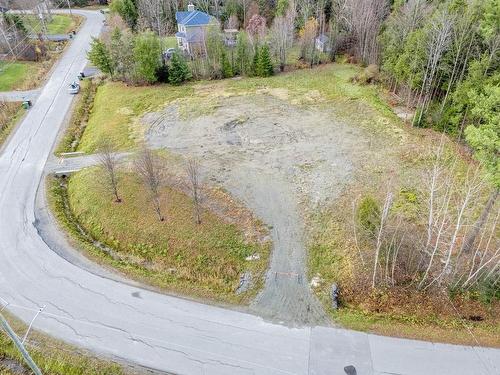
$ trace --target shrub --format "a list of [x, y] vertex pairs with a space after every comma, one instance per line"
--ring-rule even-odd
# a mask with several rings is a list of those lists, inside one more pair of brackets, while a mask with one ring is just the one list
[[168, 81], [172, 84], [179, 84], [185, 81], [190, 79], [192, 76], [188, 66], [184, 58], [179, 51], [178, 51], [173, 54], [169, 71]]
[[256, 75], [263, 77], [268, 77], [274, 74], [274, 69], [271, 60], [269, 49], [267, 45], [263, 45], [260, 49], [258, 53], [258, 58], [256, 62]]
[[157, 71], [161, 65], [161, 46], [158, 38], [153, 32], [146, 32], [138, 35], [136, 38], [134, 48], [134, 58], [136, 62], [136, 72], [138, 80], [149, 83], [153, 83], [157, 81]]
[[357, 220], [361, 227], [369, 233], [374, 234], [379, 225], [380, 219], [380, 208], [378, 202], [371, 196], [365, 196], [362, 200], [358, 207], [357, 212]]

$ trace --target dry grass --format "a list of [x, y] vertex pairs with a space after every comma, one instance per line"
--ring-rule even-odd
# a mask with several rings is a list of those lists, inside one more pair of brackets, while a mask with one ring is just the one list
[[1, 102], [0, 105], [0, 147], [9, 135], [19, 120], [22, 116], [25, 110], [21, 108], [21, 103], [17, 102]]
[[[161, 199], [166, 220], [161, 223], [156, 217], [143, 186], [137, 176], [128, 172], [121, 172], [119, 189], [122, 202], [116, 204], [99, 182], [102, 178], [99, 169], [93, 168], [79, 172], [70, 178], [67, 191], [72, 212], [75, 218], [93, 238], [102, 242], [112, 249], [111, 256], [87, 245], [86, 250], [97, 260], [107, 262], [131, 277], [172, 292], [230, 303], [247, 303], [261, 286], [261, 281], [267, 265], [270, 244], [265, 241], [266, 230], [248, 211], [221, 191], [211, 190], [205, 193], [207, 200], [205, 206], [212, 208], [203, 210], [201, 225], [194, 223], [192, 199], [181, 190], [170, 187], [162, 188]], [[251, 290], [245, 293], [236, 294], [240, 276], [244, 271], [251, 271], [255, 281]], [[62, 208], [57, 206], [58, 181], [52, 181], [52, 199], [58, 217]], [[258, 261], [246, 261], [245, 257], [257, 253], [261, 256]], [[220, 217], [214, 211], [226, 215]], [[71, 227], [71, 223], [66, 223], [65, 227]]]
[[[309, 263], [309, 277], [319, 276], [323, 282], [315, 291], [335, 320], [346, 327], [386, 335], [451, 343], [500, 347], [500, 326], [497, 321], [500, 314], [500, 301], [494, 301], [490, 304], [483, 303], [476, 292], [452, 296], [446, 290], [436, 288], [425, 292], [418, 292], [414, 287], [402, 285], [392, 288], [371, 289], [371, 274], [373, 270], [373, 244], [365, 239], [361, 233], [354, 234], [353, 202], [359, 203], [362, 197], [373, 196], [380, 202], [388, 189], [395, 191], [393, 210], [420, 228], [425, 228], [420, 211], [426, 203], [423, 192], [426, 188], [424, 171], [430, 166], [429, 151], [438, 146], [440, 136], [430, 130], [408, 129], [405, 133], [405, 141], [391, 147], [397, 159], [389, 159], [384, 163], [377, 162], [377, 169], [367, 160], [358, 172], [356, 181], [346, 188], [341, 198], [320, 210], [311, 213], [308, 226], [310, 230]], [[446, 141], [445, 152], [455, 163], [457, 178], [463, 177], [471, 161], [453, 141]], [[337, 311], [330, 310], [329, 286], [334, 282], [340, 285], [342, 308]], [[360, 251], [367, 263], [363, 267]], [[412, 199], [405, 199], [410, 191]], [[374, 138], [375, 145], [381, 141]]]

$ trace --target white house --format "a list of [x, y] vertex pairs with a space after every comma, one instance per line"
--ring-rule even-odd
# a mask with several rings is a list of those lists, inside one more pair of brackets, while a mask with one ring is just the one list
[[178, 31], [176, 34], [177, 41], [179, 49], [180, 49], [188, 53], [192, 53], [196, 51], [201, 51], [206, 35], [207, 27], [218, 24], [217, 20], [213, 17], [206, 13], [195, 9], [194, 5], [190, 3], [187, 11], [180, 11], [176, 12], [176, 20], [178, 24]]

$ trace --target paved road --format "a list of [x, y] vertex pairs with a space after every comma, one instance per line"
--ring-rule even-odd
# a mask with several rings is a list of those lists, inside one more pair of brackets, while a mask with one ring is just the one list
[[66, 92], [66, 86], [86, 64], [85, 53], [91, 37], [99, 32], [102, 21], [101, 13], [77, 11], [87, 16], [87, 21], [60, 61], [33, 108], [29, 112], [0, 155], [0, 303], [8, 305], [9, 311], [28, 322], [39, 307], [46, 307], [35, 323], [36, 328], [66, 341], [106, 355], [119, 357], [148, 367], [180, 374], [232, 374], [326, 374], [330, 375], [343, 374], [343, 366], [354, 364], [360, 375], [375, 374], [470, 375], [500, 373], [500, 350], [445, 345], [389, 338], [326, 327], [289, 328], [267, 322], [257, 316], [159, 294], [101, 276], [80, 268], [61, 257], [43, 242], [35, 227], [35, 198], [43, 173], [43, 169], [60, 127], [71, 103], [71, 98]]

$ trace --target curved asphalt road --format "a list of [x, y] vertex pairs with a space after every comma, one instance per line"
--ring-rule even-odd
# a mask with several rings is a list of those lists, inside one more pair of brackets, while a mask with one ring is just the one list
[[77, 11], [88, 19], [58, 64], [35, 104], [13, 135], [0, 156], [0, 302], [24, 321], [29, 321], [39, 307], [46, 306], [43, 313], [36, 319], [35, 327], [63, 340], [106, 355], [115, 356], [152, 368], [180, 374], [231, 374], [344, 374], [343, 367], [351, 363], [356, 366], [360, 375], [375, 374], [420, 374], [425, 375], [500, 374], [500, 350], [436, 344], [382, 337], [327, 327], [289, 328], [267, 322], [256, 316], [159, 294], [98, 276], [77, 267], [60, 257], [43, 242], [34, 225], [35, 197], [42, 177], [45, 164], [72, 99], [66, 92], [66, 85], [83, 69], [91, 36], [99, 34], [103, 17], [99, 12]]

